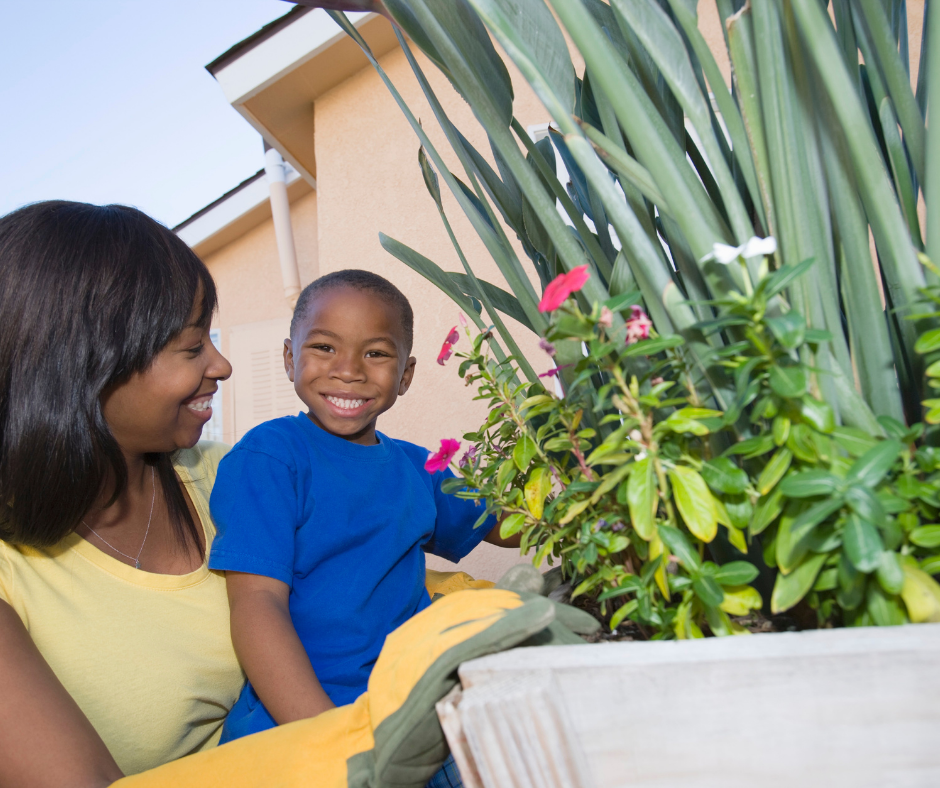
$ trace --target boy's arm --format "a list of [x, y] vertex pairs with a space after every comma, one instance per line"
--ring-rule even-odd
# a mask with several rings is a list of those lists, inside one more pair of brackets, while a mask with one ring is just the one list
[[507, 538], [500, 537], [500, 524], [506, 515], [499, 515], [496, 526], [493, 527], [486, 537], [484, 537], [484, 541], [497, 546], [506, 547], [517, 548], [521, 546], [522, 533], [517, 533]]
[[231, 612], [231, 633], [236, 654], [251, 683], [265, 707], [279, 725], [315, 716], [335, 706], [321, 686], [290, 618], [288, 603], [290, 589], [286, 583], [264, 576], [230, 571], [225, 573]]

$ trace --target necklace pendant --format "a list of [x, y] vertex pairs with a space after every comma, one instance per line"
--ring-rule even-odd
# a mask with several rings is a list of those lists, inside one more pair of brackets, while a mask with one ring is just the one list
[[135, 560], [135, 569], [138, 569], [138, 571], [141, 567], [140, 561], [139, 560]]

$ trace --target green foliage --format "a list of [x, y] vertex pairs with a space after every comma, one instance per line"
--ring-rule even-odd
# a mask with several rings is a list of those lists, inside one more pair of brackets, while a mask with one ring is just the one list
[[[386, 0], [382, 5], [453, 155], [441, 155], [355, 28], [339, 12], [330, 12], [361, 47], [395, 98], [420, 141], [424, 179], [464, 270], [459, 277], [386, 235], [384, 248], [453, 297], [480, 329], [493, 324], [485, 353], [480, 339], [461, 368], [492, 407], [486, 425], [470, 437], [479, 451], [464, 479], [490, 511], [505, 510], [504, 530], [561, 562], [580, 594], [591, 593], [615, 609], [612, 625], [628, 616], [659, 637], [737, 632], [730, 616], [760, 605], [750, 581], [721, 579], [724, 568], [760, 556], [777, 575], [766, 607], [781, 612], [804, 600], [824, 623], [884, 624], [940, 618], [940, 589], [930, 575], [940, 572], [937, 432], [918, 423], [940, 424], [940, 339], [938, 270], [918, 264], [918, 252], [940, 257], [940, 159], [926, 155], [940, 132], [925, 125], [928, 96], [940, 98], [940, 11], [925, 20], [918, 88], [911, 90], [904, 4], [833, 0], [831, 17], [817, 0], [716, 0], [734, 80], [730, 90], [698, 29], [697, 4], [682, 0]], [[441, 188], [448, 188], [505, 279], [506, 290], [477, 278], [442, 208]], [[514, 89], [492, 37], [543, 104], [553, 124], [549, 137], [534, 144], [513, 113]], [[523, 356], [503, 314], [554, 343], [563, 399], [544, 388], [535, 371], [545, 363]], [[410, 47], [417, 46], [468, 103], [479, 126], [463, 134], [452, 125]], [[573, 301], [546, 320], [537, 290], [582, 265], [591, 276]], [[656, 326], [651, 338], [624, 344], [634, 304], [641, 304]], [[776, 253], [746, 251], [753, 236], [776, 238]], [[576, 48], [585, 67], [575, 74], [567, 43]], [[556, 158], [563, 162], [571, 182], [556, 178]], [[916, 208], [924, 197], [927, 221], [922, 223]], [[517, 250], [536, 272], [530, 279]]]
[[[696, 326], [703, 334], [732, 326], [740, 339], [710, 358], [734, 380], [734, 396], [727, 411], [704, 406], [708, 381], [692, 363], [684, 340], [645, 333], [645, 315], [635, 311], [627, 322], [627, 341], [617, 337], [604, 306], [585, 313], [571, 298], [552, 314], [545, 340], [556, 345], [571, 339], [583, 341], [584, 352], [572, 369], [569, 390], [560, 398], [540, 383], [519, 383], [511, 360], [495, 361], [478, 337], [458, 371], [489, 405], [489, 417], [479, 431], [463, 436], [474, 445], [460, 465], [455, 494], [485, 503], [486, 511], [501, 514], [503, 537], [521, 533], [523, 549], [537, 548], [537, 559], [559, 560], [577, 595], [595, 595], [615, 626], [629, 618], [655, 638], [741, 634], [745, 629], [732, 618], [767, 606], [756, 588], [758, 546], [776, 573], [768, 608], [777, 614], [802, 602], [816, 611], [819, 626], [900, 623], [940, 618], [940, 587], [928, 576], [940, 569], [940, 450], [920, 444], [924, 430], [883, 419], [887, 437], [836, 425], [831, 407], [820, 399], [814, 371], [799, 358], [827, 337], [808, 329], [797, 310], [767, 313], [781, 282], [800, 275], [784, 267], [760, 280], [746, 295], [735, 292], [714, 303], [717, 317]], [[710, 559], [720, 527], [737, 558], [720, 563]]]

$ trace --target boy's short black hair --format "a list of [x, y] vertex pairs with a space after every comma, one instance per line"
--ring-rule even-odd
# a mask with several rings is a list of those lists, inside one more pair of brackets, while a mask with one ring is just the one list
[[406, 344], [406, 349], [409, 354], [413, 346], [414, 320], [412, 307], [404, 294], [387, 279], [368, 271], [357, 269], [344, 269], [321, 276], [305, 287], [299, 296], [295, 306], [290, 328], [291, 337], [306, 314], [311, 300], [319, 293], [340, 287], [349, 287], [357, 290], [375, 293], [387, 303], [391, 304], [398, 310]]

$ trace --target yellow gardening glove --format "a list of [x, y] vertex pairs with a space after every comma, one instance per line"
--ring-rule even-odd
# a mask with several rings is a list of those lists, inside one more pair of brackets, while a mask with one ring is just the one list
[[448, 595], [408, 621], [388, 636], [368, 683], [368, 690], [353, 704], [330, 710], [314, 718], [280, 726], [118, 781], [113, 788], [306, 788], [422, 788], [444, 761], [448, 750], [433, 707], [457, 682], [456, 670], [462, 662], [512, 647], [547, 629], [556, 616], [551, 602], [538, 596], [525, 599], [513, 591], [489, 589], [460, 591]]

